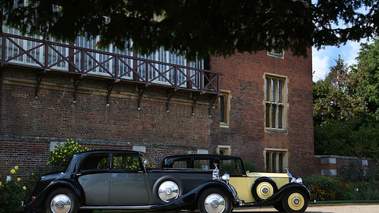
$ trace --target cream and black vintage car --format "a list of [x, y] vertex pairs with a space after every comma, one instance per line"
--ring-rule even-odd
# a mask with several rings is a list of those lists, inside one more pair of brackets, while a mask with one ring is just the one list
[[173, 169], [188, 169], [211, 170], [217, 166], [221, 174], [230, 174], [230, 184], [236, 189], [238, 196], [241, 201], [241, 206], [256, 206], [273, 205], [279, 212], [300, 213], [305, 211], [308, 205], [308, 201], [310, 198], [310, 192], [302, 183], [301, 178], [295, 178], [289, 173], [272, 173], [246, 172], [243, 160], [239, 157], [234, 156], [200, 154], [196, 155], [178, 155], [166, 157], [161, 163], [162, 169], [168, 170]]

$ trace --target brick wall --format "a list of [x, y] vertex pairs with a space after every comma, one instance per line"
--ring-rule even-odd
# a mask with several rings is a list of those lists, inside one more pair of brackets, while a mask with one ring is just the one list
[[[294, 57], [288, 52], [285, 53], [284, 59], [267, 56], [267, 52], [259, 52], [256, 54], [239, 54], [226, 58], [211, 58], [211, 68], [222, 73], [221, 84], [223, 89], [231, 91], [232, 98], [231, 103], [231, 119], [229, 128], [220, 128], [216, 122], [212, 126], [212, 138], [214, 146], [221, 145], [231, 144], [232, 154], [242, 156], [244, 159], [256, 162], [260, 170], [264, 170], [264, 149], [269, 148], [288, 149], [289, 155], [289, 161], [288, 166], [292, 173], [303, 175], [313, 173], [314, 161], [313, 133], [312, 94], [312, 69], [311, 50], [308, 51], [309, 58], [306, 59]], [[269, 133], [265, 131], [264, 122], [265, 117], [264, 110], [264, 79], [265, 73], [286, 76], [288, 80], [288, 127], [286, 133]]]
[[111, 94], [109, 107], [106, 105], [107, 81], [92, 79], [84, 79], [79, 85], [76, 103], [73, 103], [73, 77], [50, 72], [43, 78], [38, 95], [38, 100], [34, 97], [36, 81], [36, 72], [32, 70], [15, 69], [11, 67], [6, 67], [1, 70], [2, 76], [0, 146], [0, 155], [3, 160], [11, 159], [16, 162], [24, 162], [28, 165], [36, 165], [42, 162], [46, 162], [49, 152], [50, 142], [64, 142], [69, 137], [81, 143], [104, 147], [124, 147], [130, 150], [132, 146], [143, 146], [158, 160], [169, 154], [183, 154], [190, 151], [195, 152], [199, 149], [208, 149], [210, 145], [210, 126], [215, 118], [208, 115], [209, 96], [205, 95], [201, 96], [195, 105], [195, 112], [192, 116], [192, 98], [190, 92], [176, 92], [171, 99], [168, 113], [166, 110], [167, 90], [147, 86], [142, 98], [140, 110], [137, 110], [138, 91], [136, 85], [119, 84], [115, 85]]

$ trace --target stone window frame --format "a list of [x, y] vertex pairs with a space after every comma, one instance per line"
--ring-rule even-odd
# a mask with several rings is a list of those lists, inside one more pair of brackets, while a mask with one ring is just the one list
[[264, 125], [266, 132], [287, 133], [288, 113], [287, 114], [288, 106], [288, 78], [285, 76], [268, 73], [264, 73], [264, 97], [263, 101], [264, 113]]
[[289, 154], [288, 149], [270, 148], [265, 148], [264, 153], [263, 151], [265, 170], [267, 172], [271, 172], [275, 173], [282, 172], [286, 172], [288, 168], [288, 158]]
[[220, 102], [218, 103], [219, 109], [219, 126], [223, 128], [229, 128], [230, 126], [230, 116], [231, 106], [230, 101], [231, 103], [231, 92], [228, 90], [220, 90], [220, 94], [221, 93], [218, 101]]
[[217, 150], [217, 154], [222, 155], [231, 155], [231, 146], [227, 145], [218, 145]]

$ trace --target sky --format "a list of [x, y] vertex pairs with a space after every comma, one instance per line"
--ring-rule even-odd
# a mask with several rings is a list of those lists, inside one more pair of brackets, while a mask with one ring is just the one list
[[[347, 42], [346, 45], [342, 45], [339, 47], [332, 46], [328, 46], [323, 49], [317, 50], [316, 48], [312, 48], [312, 57], [313, 81], [322, 80], [326, 77], [330, 69], [328, 69], [336, 64], [335, 60], [337, 60], [340, 54], [341, 57], [348, 66], [356, 64], [356, 58], [360, 49], [360, 43], [371, 43], [373, 40], [368, 41], [367, 39], [363, 39], [359, 42]], [[364, 13], [367, 8], [362, 8], [357, 11]], [[318, 0], [312, 0], [312, 3], [315, 4]]]
[[312, 60], [313, 80], [315, 82], [318, 80], [323, 80], [329, 72], [330, 68], [336, 64], [335, 60], [337, 60], [339, 55], [341, 55], [341, 57], [348, 66], [356, 64], [356, 58], [360, 49], [360, 43], [371, 43], [366, 40], [363, 40], [359, 42], [349, 42], [342, 46], [338, 47], [332, 46], [328, 46], [323, 49], [317, 50], [316, 48], [312, 48]]

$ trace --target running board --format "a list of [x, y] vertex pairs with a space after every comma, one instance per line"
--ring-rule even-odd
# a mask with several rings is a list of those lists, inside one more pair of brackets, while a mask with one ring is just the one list
[[80, 209], [84, 209], [99, 210], [144, 210], [151, 209], [154, 207], [152, 206], [81, 206]]

